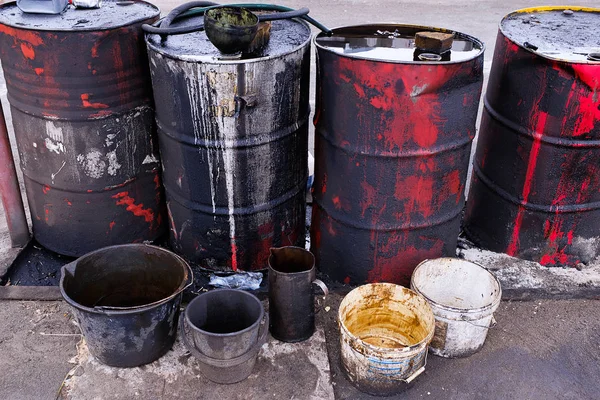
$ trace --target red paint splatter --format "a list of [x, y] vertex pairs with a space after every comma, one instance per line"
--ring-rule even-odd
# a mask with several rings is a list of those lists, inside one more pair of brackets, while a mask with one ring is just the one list
[[100, 109], [101, 108], [108, 108], [109, 106], [105, 104], [97, 102], [93, 103], [89, 101], [89, 94], [85, 93], [84, 93], [80, 96], [81, 98], [83, 107], [88, 108]]
[[18, 29], [12, 28], [8, 26], [4, 25], [0, 25], [0, 32], [8, 35], [12, 37], [23, 41], [28, 42], [29, 45], [34, 46], [38, 46], [44, 43], [42, 38], [37, 32], [28, 30]]
[[46, 184], [42, 188], [43, 193], [46, 194], [51, 190], [50, 186]]
[[515, 256], [517, 254], [519, 246], [519, 239], [523, 216], [525, 210], [524, 206], [528, 201], [531, 190], [532, 183], [541, 144], [541, 138], [544, 131], [547, 118], [547, 112], [537, 111], [537, 106], [534, 110], [537, 114], [537, 123], [536, 128], [533, 133], [534, 138], [531, 150], [529, 156], [527, 169], [521, 197], [522, 199], [517, 214], [510, 243], [507, 249], [506, 253], [511, 256]]
[[232, 237], [231, 242], [232, 260], [231, 258], [232, 266], [231, 264], [233, 272], [238, 270], [237, 251], [237, 245], [235, 242], [235, 238], [233, 238]]
[[334, 196], [332, 199], [332, 201], [336, 209], [341, 209], [341, 205], [339, 196]]
[[351, 278], [348, 276], [346, 276], [343, 281], [345, 285], [346, 284], [350, 284]]
[[109, 224], [109, 228], [111, 231], [116, 224], [115, 221], [111, 221]]
[[35, 59], [35, 52], [32, 45], [28, 43], [21, 43], [21, 50], [24, 56], [25, 57], [31, 60]]
[[44, 68], [35, 68], [34, 70], [35, 72], [38, 76], [43, 74], [44, 72]]
[[135, 200], [131, 197], [130, 197], [128, 192], [120, 192], [112, 196], [113, 199], [117, 199], [116, 205], [127, 205], [126, 210], [132, 212], [136, 216], [144, 217], [146, 222], [151, 223], [154, 219], [154, 213], [151, 208], [145, 209], [143, 208], [143, 204], [135, 204]]

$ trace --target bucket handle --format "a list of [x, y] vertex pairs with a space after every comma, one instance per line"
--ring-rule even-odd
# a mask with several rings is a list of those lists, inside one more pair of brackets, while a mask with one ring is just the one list
[[181, 293], [186, 289], [192, 285], [194, 281], [193, 271], [187, 262], [184, 263], [188, 271], [188, 276], [186, 285], [180, 288], [168, 297], [151, 303], [138, 306], [130, 307], [103, 306], [94, 306], [93, 309], [100, 312], [121, 311], [133, 311], [138, 309], [142, 309], [164, 303], [165, 300], [174, 298]]
[[[323, 293], [325, 297], [329, 295], [329, 290], [325, 283], [322, 280], [318, 279], [314, 279], [311, 283], [316, 285], [320, 288]], [[323, 308], [323, 305], [320, 304], [319, 300], [315, 298], [315, 304], [316, 302], [315, 309], [315, 314], [319, 313]]]
[[324, 282], [322, 280], [318, 279], [314, 279], [312, 282], [312, 284], [314, 284], [318, 286], [322, 291], [324, 295], [324, 296], [328, 296], [329, 292], [328, 288]]
[[494, 316], [492, 314], [491, 322], [492, 323], [488, 326], [481, 325], [473, 323], [472, 321], [468, 320], [466, 315], [462, 315], [461, 318], [462, 321], [467, 322], [472, 325], [481, 328], [488, 329], [492, 329], [497, 326], [497, 322]]
[[408, 377], [404, 379], [401, 380], [407, 384], [411, 382], [416, 378], [422, 373], [425, 371], [427, 363], [428, 351], [427, 347], [425, 350], [424, 362], [423, 365], [412, 374]]
[[263, 322], [259, 329], [259, 335], [256, 342], [252, 348], [245, 353], [235, 358], [226, 360], [217, 360], [207, 356], [199, 351], [189, 340], [185, 331], [185, 313], [180, 313], [179, 327], [180, 335], [185, 346], [192, 355], [202, 362], [211, 364], [217, 361], [220, 367], [227, 367], [236, 366], [243, 362], [244, 362], [251, 358], [255, 352], [257, 353], [266, 341], [267, 336], [269, 329], [269, 312], [264, 312]]

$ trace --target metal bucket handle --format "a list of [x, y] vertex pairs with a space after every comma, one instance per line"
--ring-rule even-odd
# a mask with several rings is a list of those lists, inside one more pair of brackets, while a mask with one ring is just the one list
[[[324, 297], [328, 296], [329, 292], [329, 290], [325, 283], [322, 280], [318, 279], [314, 279], [311, 283], [319, 287], [323, 293]], [[320, 304], [318, 299], [315, 298], [316, 305], [315, 310], [315, 314], [320, 312], [323, 308], [323, 305]]]
[[411, 382], [416, 378], [422, 373], [424, 372], [427, 364], [428, 350], [426, 347], [425, 352], [424, 361], [423, 365], [412, 374], [408, 377], [401, 380], [407, 384]]
[[461, 315], [461, 320], [470, 324], [477, 327], [487, 329], [492, 329], [497, 326], [497, 322], [494, 316], [492, 314], [491, 324], [488, 326], [487, 326], [476, 324], [467, 319], [468, 317], [465, 315]]
[[200, 352], [188, 339], [185, 329], [185, 317], [184, 313], [180, 313], [179, 328], [180, 334], [184, 345], [191, 354], [203, 363], [207, 363], [213, 365], [217, 364], [218, 366], [223, 368], [236, 366], [244, 362], [257, 355], [266, 340], [269, 329], [269, 313], [264, 313], [263, 322], [259, 329], [259, 334], [256, 342], [250, 350], [243, 354], [235, 358], [225, 360], [215, 359], [207, 356]]

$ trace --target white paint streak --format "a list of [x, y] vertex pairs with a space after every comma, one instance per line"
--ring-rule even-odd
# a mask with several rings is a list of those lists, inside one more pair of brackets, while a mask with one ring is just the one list
[[117, 174], [117, 170], [121, 168], [121, 164], [118, 163], [116, 154], [116, 150], [107, 153], [108, 166], [107, 171], [109, 175], [114, 176]]
[[158, 163], [159, 161], [155, 156], [154, 154], [150, 154], [146, 156], [143, 161], [142, 164], [145, 164]]
[[55, 125], [53, 121], [46, 121], [46, 133], [49, 138], [57, 142], [62, 142], [64, 141], [62, 128]]
[[106, 147], [108, 147], [112, 145], [114, 143], [113, 140], [117, 135], [115, 134], [107, 134], [105, 141]]
[[54, 184], [54, 180], [56, 176], [60, 173], [66, 164], [66, 160], [65, 162], [64, 160], [61, 166], [57, 171], [56, 173], [52, 173], [51, 176], [52, 183]]
[[99, 150], [93, 149], [85, 155], [81, 154], [77, 155], [77, 160], [83, 168], [85, 174], [90, 177], [97, 179], [101, 178], [104, 174], [107, 165], [104, 159], [104, 156]]
[[428, 84], [424, 84], [420, 86], [416, 85], [413, 88], [410, 95], [412, 97], [416, 97], [420, 95], [428, 86]]
[[57, 154], [64, 153], [65, 149], [63, 143], [59, 142], [55, 142], [51, 139], [49, 138], [45, 138], [45, 146], [50, 152], [54, 152]]

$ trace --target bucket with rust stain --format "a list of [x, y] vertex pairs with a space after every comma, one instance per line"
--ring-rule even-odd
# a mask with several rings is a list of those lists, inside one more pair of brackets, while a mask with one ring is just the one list
[[[239, 382], [247, 378], [251, 373], [260, 350], [266, 339], [269, 324], [268, 317], [259, 299], [255, 296], [242, 290], [230, 289], [218, 289], [198, 296], [190, 302], [185, 311], [185, 317], [180, 320], [180, 329], [183, 342], [187, 348], [199, 362], [199, 367], [203, 375], [210, 380], [217, 383], [228, 384]], [[189, 339], [185, 331], [185, 324], [190, 328], [192, 340]]]
[[493, 314], [500, 304], [501, 298], [501, 285], [495, 276], [480, 265], [470, 261], [454, 258], [440, 258], [422, 262], [416, 267], [411, 280], [411, 288], [426, 299], [431, 307], [435, 316], [435, 335], [430, 346], [430, 351], [434, 354], [445, 357], [465, 357], [473, 354], [479, 350], [484, 344], [489, 328], [495, 324]]
[[104, 364], [117, 367], [133, 367], [149, 363], [159, 358], [171, 348], [176, 338], [177, 320], [183, 290], [193, 281], [191, 270], [182, 258], [163, 248], [142, 244], [130, 244], [107, 247], [87, 254], [62, 268], [60, 287], [62, 296], [70, 305], [92, 355]]
[[349, 380], [361, 391], [375, 395], [392, 395], [402, 391], [419, 375], [425, 370], [428, 343], [433, 339], [435, 325], [434, 316], [426, 300], [413, 291], [398, 285], [387, 283], [375, 283], [361, 286], [353, 290], [345, 297], [340, 305], [338, 314], [340, 331], [342, 366]]

